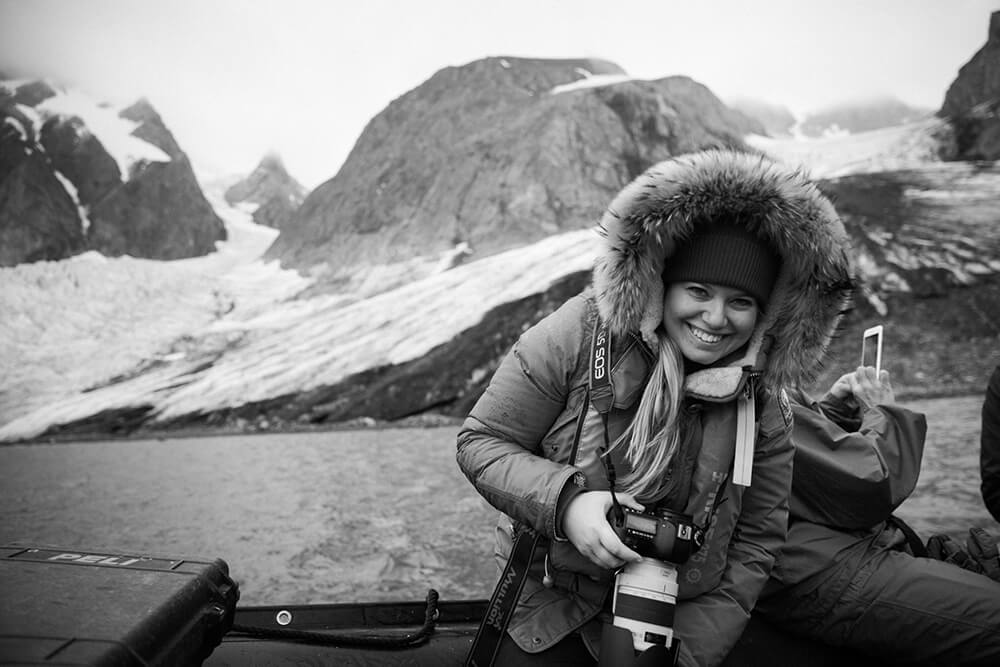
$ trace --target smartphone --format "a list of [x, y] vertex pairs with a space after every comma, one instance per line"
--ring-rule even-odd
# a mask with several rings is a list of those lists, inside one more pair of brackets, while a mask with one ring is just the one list
[[865, 330], [863, 334], [861, 364], [866, 367], [870, 366], [875, 368], [877, 373], [881, 370], [883, 327], [882, 325], [877, 325]]

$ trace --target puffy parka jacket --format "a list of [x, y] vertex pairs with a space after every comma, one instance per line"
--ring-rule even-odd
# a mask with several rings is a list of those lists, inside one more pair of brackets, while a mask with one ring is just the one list
[[[581, 484], [587, 489], [608, 489], [607, 471], [599, 455], [606, 442], [602, 417], [592, 398], [590, 379], [594, 336], [600, 321], [610, 334], [612, 406], [608, 416], [608, 441], [614, 442], [634, 417], [653, 359], [653, 332], [662, 319], [663, 291], [661, 276], [674, 248], [700, 226], [721, 219], [743, 223], [769, 241], [783, 262], [768, 305], [744, 351], [685, 377], [685, 432], [681, 450], [691, 453], [674, 461], [668, 486], [681, 494], [673, 505], [707, 530], [705, 544], [678, 570], [679, 590], [673, 631], [681, 640], [681, 665], [719, 664], [739, 638], [785, 538], [792, 467], [791, 412], [781, 386], [810, 379], [849, 300], [853, 287], [846, 234], [830, 202], [801, 174], [757, 156], [715, 149], [658, 163], [627, 186], [612, 202], [601, 221], [603, 247], [595, 263], [593, 286], [521, 335], [463, 425], [458, 436], [458, 465], [476, 488], [501, 514], [497, 528], [496, 557], [501, 569], [509, 555], [515, 529], [526, 525], [544, 536], [535, 553], [508, 632], [525, 652], [542, 652], [578, 628], [592, 638], [598, 615], [604, 610], [615, 573], [595, 566], [563, 538], [556, 523], [559, 496], [569, 484]], [[755, 396], [756, 425], [751, 432], [752, 482], [747, 488], [732, 481], [739, 397]]]
[[[789, 391], [794, 418], [793, 443], [795, 447], [794, 474], [790, 506], [789, 535], [766, 592], [783, 589], [853, 558], [858, 569], [873, 538], [902, 543], [905, 539], [898, 529], [885, 525], [891, 514], [912, 492], [918, 480], [927, 429], [926, 416], [897, 405], [883, 405], [861, 408], [829, 395], [817, 402], [800, 389]], [[823, 594], [837, 597], [841, 591], [833, 590]]]

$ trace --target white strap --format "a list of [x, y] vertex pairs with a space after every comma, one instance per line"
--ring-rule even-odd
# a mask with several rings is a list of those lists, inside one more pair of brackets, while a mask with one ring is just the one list
[[[755, 443], [755, 402], [751, 392], [742, 392], [737, 401], [737, 427], [733, 474], [733, 483], [747, 487], [751, 486], [751, 481]], [[749, 398], [746, 393], [750, 393]]]

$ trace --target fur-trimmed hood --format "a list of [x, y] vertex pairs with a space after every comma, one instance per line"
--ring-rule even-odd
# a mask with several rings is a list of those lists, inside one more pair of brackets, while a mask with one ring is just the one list
[[[599, 312], [613, 336], [639, 333], [650, 345], [662, 318], [663, 290], [661, 275], [676, 247], [702, 226], [721, 220], [741, 224], [760, 235], [782, 256], [782, 267], [763, 316], [758, 323], [745, 356], [728, 367], [732, 372], [747, 365], [762, 372], [763, 385], [772, 389], [811, 380], [850, 301], [855, 283], [846, 232], [832, 204], [801, 171], [790, 169], [761, 156], [727, 150], [714, 150], [677, 157], [654, 165], [628, 185], [615, 197], [600, 221], [604, 247], [595, 264], [593, 280]], [[721, 377], [709, 378], [700, 393], [710, 395]]]

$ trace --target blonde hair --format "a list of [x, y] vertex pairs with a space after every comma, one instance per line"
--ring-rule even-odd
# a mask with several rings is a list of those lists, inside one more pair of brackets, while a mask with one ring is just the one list
[[623, 476], [616, 490], [633, 494], [640, 502], [648, 502], [660, 498], [667, 481], [666, 472], [678, 448], [681, 438], [681, 407], [683, 396], [683, 358], [678, 348], [661, 328], [656, 331], [658, 344], [657, 358], [631, 423], [604, 455], [609, 456], [612, 450], [625, 447], [624, 458], [630, 465], [630, 471]]

